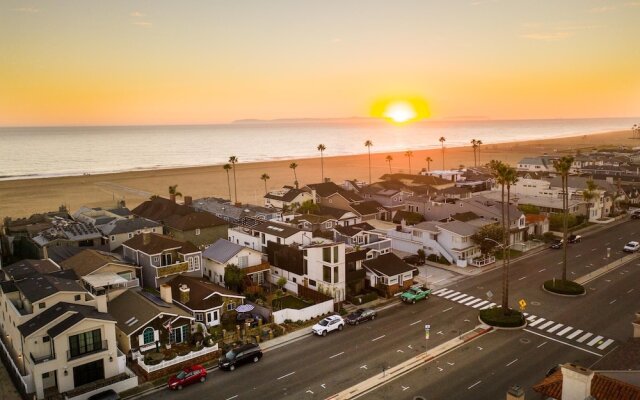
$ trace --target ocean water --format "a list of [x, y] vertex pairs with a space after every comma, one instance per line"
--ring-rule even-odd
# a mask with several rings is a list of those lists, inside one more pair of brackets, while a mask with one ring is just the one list
[[384, 122], [361, 120], [354, 122], [268, 122], [189, 126], [132, 126], [0, 128], [0, 180], [103, 173], [139, 170], [225, 164], [230, 156], [235, 155], [241, 163], [248, 162], [315, 157], [320, 156], [316, 146], [321, 143], [326, 146], [325, 157], [366, 153], [365, 140], [373, 141], [371, 151], [376, 153], [439, 148], [441, 135], [446, 138], [445, 147], [468, 145], [472, 138], [479, 139], [485, 144], [569, 136], [628, 129], [639, 120], [635, 118], [603, 118], [594, 119], [502, 120], [468, 121], [427, 121], [404, 126], [396, 126]]

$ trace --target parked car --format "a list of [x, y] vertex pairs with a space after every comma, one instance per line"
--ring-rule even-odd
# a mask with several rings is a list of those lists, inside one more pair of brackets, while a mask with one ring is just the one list
[[206, 370], [203, 366], [199, 365], [193, 365], [195, 366], [186, 367], [176, 375], [170, 378], [168, 382], [168, 388], [172, 390], [181, 390], [183, 387], [196, 382], [205, 382], [207, 374]]
[[632, 219], [640, 219], [640, 210], [633, 210], [630, 215]]
[[558, 249], [562, 248], [563, 242], [563, 240], [557, 239], [553, 241], [552, 240], [550, 247], [550, 248], [554, 249]]
[[346, 316], [346, 322], [352, 325], [357, 325], [362, 322], [369, 320], [373, 320], [378, 316], [375, 310], [364, 308], [360, 308]]
[[86, 400], [118, 400], [121, 398], [120, 397], [117, 392], [116, 393], [113, 389], [109, 389], [92, 395]]
[[313, 333], [319, 336], [326, 336], [327, 333], [337, 330], [340, 331], [344, 328], [345, 322], [341, 316], [337, 315], [332, 315], [323, 319], [316, 324], [312, 328], [312, 333]]
[[640, 248], [640, 243], [636, 241], [630, 241], [624, 246], [623, 251], [626, 252], [635, 252], [639, 250]]
[[413, 255], [406, 256], [402, 258], [402, 260], [409, 264], [415, 265], [419, 266], [424, 265], [424, 260], [421, 259], [417, 254], [413, 254]]
[[249, 362], [257, 363], [262, 358], [263, 354], [258, 344], [246, 344], [230, 350], [223, 356], [219, 360], [219, 368], [231, 371], [235, 370], [236, 367]]
[[570, 234], [567, 239], [568, 243], [576, 243], [581, 242], [581, 235]]
[[402, 301], [405, 302], [415, 304], [417, 300], [427, 299], [431, 292], [431, 290], [425, 288], [420, 285], [414, 285], [400, 295]]

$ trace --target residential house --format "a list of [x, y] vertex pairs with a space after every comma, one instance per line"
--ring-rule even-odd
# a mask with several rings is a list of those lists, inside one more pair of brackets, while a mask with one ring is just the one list
[[139, 267], [131, 263], [126, 262], [117, 254], [95, 250], [87, 249], [78, 254], [67, 259], [61, 262], [61, 267], [65, 270], [73, 270], [86, 290], [93, 294], [98, 294], [105, 293], [108, 300], [112, 300], [126, 290], [130, 288], [140, 286], [140, 281], [138, 277], [139, 271]]
[[99, 227], [99, 229], [103, 234], [107, 243], [108, 243], [110, 251], [118, 250], [122, 243], [136, 235], [145, 232], [163, 234], [163, 229], [160, 223], [141, 217], [132, 217], [134, 218], [120, 219], [115, 219]]
[[271, 222], [263, 222], [251, 227], [235, 227], [228, 230], [229, 241], [265, 253], [269, 241], [276, 243], [281, 244], [303, 243], [304, 238], [307, 242], [311, 242], [311, 234], [299, 229], [286, 224]]
[[99, 229], [104, 225], [112, 221], [121, 220], [133, 217], [130, 210], [124, 207], [111, 209], [104, 209], [99, 207], [93, 208], [83, 206], [72, 214], [74, 220], [87, 224], [92, 225]]
[[358, 193], [365, 199], [378, 201], [377, 202], [382, 206], [389, 210], [395, 211], [404, 209], [404, 205], [403, 200], [406, 194], [405, 192], [395, 189], [387, 189], [375, 183], [374, 184], [362, 187]]
[[380, 178], [384, 181], [396, 183], [395, 188], [398, 189], [403, 188], [404, 191], [416, 193], [426, 193], [430, 191], [434, 191], [441, 190], [455, 186], [455, 181], [448, 179], [444, 179], [437, 176], [425, 175], [415, 175], [399, 173], [393, 174], [385, 174]]
[[172, 299], [173, 303], [186, 311], [195, 319], [196, 323], [200, 323], [208, 327], [219, 325], [221, 322], [222, 315], [226, 312], [235, 310], [236, 307], [244, 303], [245, 297], [214, 283], [202, 278], [195, 278], [179, 275], [174, 277], [169, 281], [161, 286], [161, 295], [165, 301]]
[[368, 249], [359, 249], [347, 246], [345, 249], [345, 265], [346, 293], [347, 297], [351, 296], [355, 296], [361, 293], [365, 287], [365, 282], [366, 272], [363, 266], [363, 263], [367, 258]]
[[[303, 214], [299, 214], [287, 221], [288, 223], [308, 232], [315, 232], [317, 231], [326, 232], [330, 231], [339, 224], [339, 220], [336, 217], [329, 215]], [[339, 210], [342, 215], [346, 214], [347, 212]]]
[[391, 296], [398, 292], [408, 288], [412, 285], [414, 272], [417, 272], [416, 268], [406, 263], [396, 255], [392, 253], [387, 253], [376, 258], [363, 261], [363, 265], [366, 272], [365, 285], [380, 290], [387, 296]]
[[374, 200], [367, 200], [365, 201], [352, 202], [349, 207], [359, 217], [361, 221], [365, 221], [374, 219], [387, 220], [391, 220], [391, 212], [381, 205], [381, 204]]
[[224, 199], [212, 197], [205, 198], [194, 200], [193, 207], [198, 210], [208, 212], [232, 224], [249, 225], [253, 224], [257, 221], [273, 221], [282, 219], [282, 213], [281, 209], [263, 207], [249, 204], [239, 204], [235, 205], [231, 201]]
[[427, 171], [426, 169], [422, 169], [419, 174], [425, 176], [430, 176], [437, 177], [446, 181], [456, 182], [463, 181], [467, 178], [465, 178], [466, 169], [462, 169], [440, 170], [433, 170]]
[[361, 196], [354, 192], [346, 190], [332, 182], [323, 182], [325, 183], [314, 184], [310, 184], [301, 189], [311, 193], [314, 198], [316, 203], [320, 205], [344, 210], [351, 211], [350, 205], [355, 202], [358, 202], [364, 200]]
[[333, 298], [335, 302], [345, 301], [346, 289], [345, 244], [314, 237], [313, 242], [305, 245], [299, 244], [288, 245], [269, 242], [267, 248], [268, 259], [272, 267], [271, 278], [274, 284], [283, 276], [286, 280], [285, 288], [297, 294], [300, 286], [307, 287]]
[[105, 296], [91, 296], [75, 281], [76, 277], [72, 270], [45, 274], [36, 272], [18, 281], [5, 281], [0, 283], [0, 306], [3, 310], [0, 326], [0, 337], [9, 353], [10, 361], [21, 373], [21, 380], [28, 393], [34, 393], [38, 399], [72, 390], [88, 383], [100, 383], [125, 372], [124, 357], [118, 356], [115, 333], [115, 321], [107, 312]]
[[60, 271], [61, 267], [56, 263], [49, 259], [38, 260], [26, 259], [4, 266], [0, 271], [0, 281], [18, 281], [34, 274], [48, 274], [54, 272]]
[[199, 248], [203, 248], [221, 238], [225, 238], [227, 234], [228, 223], [212, 214], [204, 211], [198, 211], [191, 207], [191, 196], [185, 196], [185, 204], [178, 204], [174, 200], [156, 197], [142, 203], [132, 211], [135, 215], [153, 220], [162, 224], [165, 228], [164, 233], [180, 241], [189, 241]]
[[277, 190], [273, 190], [264, 195], [265, 203], [265, 207], [271, 207], [279, 209], [286, 209], [291, 210], [296, 209], [306, 201], [314, 201], [312, 194], [306, 191], [289, 186], [285, 186], [282, 188]]
[[137, 235], [122, 244], [124, 260], [134, 263], [142, 269], [143, 287], [157, 288], [172, 276], [178, 274], [184, 274], [195, 277], [202, 277], [202, 252], [191, 243], [177, 240], [167, 236], [150, 233], [142, 233], [141, 235]]
[[546, 156], [530, 157], [526, 157], [518, 161], [516, 168], [519, 171], [550, 172], [555, 171], [553, 165], [553, 158]]
[[65, 219], [54, 219], [51, 223], [51, 227], [39, 233], [31, 238], [29, 243], [31, 243], [38, 258], [48, 258], [48, 249], [51, 247], [73, 247], [94, 248], [102, 245], [102, 235], [94, 226], [80, 222], [69, 221]]
[[356, 224], [362, 222], [361, 216], [353, 209], [347, 210], [331, 207], [321, 205], [318, 209], [317, 215], [326, 216], [336, 220], [336, 225], [342, 226], [346, 226]]
[[526, 231], [528, 236], [541, 236], [549, 231], [549, 220], [547, 216], [543, 214], [525, 214], [526, 223], [527, 231]]
[[374, 227], [366, 222], [348, 226], [336, 226], [333, 231], [335, 242], [342, 242], [349, 246], [359, 249], [363, 249], [368, 250], [366, 259], [375, 258], [383, 254], [391, 252], [392, 248], [391, 240], [384, 235], [376, 231]]
[[269, 263], [263, 260], [263, 254], [259, 251], [229, 241], [225, 239], [220, 239], [203, 251], [204, 269], [204, 274], [210, 281], [223, 286], [225, 285], [224, 275], [226, 266], [231, 264], [236, 266], [242, 270], [250, 281], [257, 285], [261, 285], [269, 280], [270, 267]]
[[194, 318], [189, 313], [174, 305], [171, 298], [166, 298], [167, 301], [148, 292], [136, 288], [124, 292], [119, 296], [108, 303], [109, 312], [116, 321], [116, 336], [119, 349], [126, 354], [132, 353], [137, 356], [141, 353], [169, 344], [188, 342]]
[[[594, 221], [600, 219], [609, 215], [613, 211], [614, 198], [620, 193], [624, 199], [627, 195], [614, 184], [605, 180], [593, 180], [597, 187], [593, 194], [593, 198], [589, 200], [589, 220]], [[567, 182], [570, 201], [575, 200], [579, 202], [584, 203], [583, 207], [586, 216], [586, 205], [587, 201], [584, 200], [584, 194], [587, 189], [587, 182], [592, 179], [588, 177], [569, 176]], [[549, 182], [552, 187], [561, 187], [561, 177], [555, 177]]]

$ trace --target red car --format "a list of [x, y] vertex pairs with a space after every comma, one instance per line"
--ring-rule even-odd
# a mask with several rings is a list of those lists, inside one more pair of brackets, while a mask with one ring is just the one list
[[183, 387], [196, 382], [205, 382], [207, 374], [206, 370], [203, 366], [199, 365], [195, 365], [193, 366], [187, 367], [175, 376], [171, 377], [168, 382], [168, 388], [174, 390], [181, 390]]

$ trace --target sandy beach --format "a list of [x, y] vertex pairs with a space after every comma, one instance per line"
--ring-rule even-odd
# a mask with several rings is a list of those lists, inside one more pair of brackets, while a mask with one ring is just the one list
[[[154, 194], [168, 197], [168, 186], [177, 184], [180, 193], [197, 198], [211, 196], [229, 198], [229, 191], [226, 174], [221, 165], [203, 167], [142, 171], [112, 174], [4, 181], [0, 181], [0, 217], [10, 216], [15, 218], [28, 216], [33, 213], [55, 210], [64, 203], [72, 212], [84, 205], [92, 207], [113, 207], [118, 200], [124, 199], [128, 207], [133, 208]], [[525, 142], [482, 145], [480, 149], [480, 164], [496, 158], [514, 166], [522, 157], [573, 151], [577, 149], [587, 150], [595, 147], [610, 146], [635, 146], [640, 144], [639, 139], [631, 139], [631, 131], [623, 131]], [[263, 205], [264, 183], [260, 178], [263, 173], [268, 173], [267, 189], [274, 189], [286, 184], [292, 185], [294, 180], [293, 170], [289, 168], [290, 161], [243, 163], [241, 159], [235, 168], [239, 202]], [[330, 157], [330, 151], [326, 151], [324, 159], [324, 174], [337, 184], [346, 179], [368, 180], [368, 154], [350, 156]], [[409, 163], [403, 152], [397, 153], [377, 153], [373, 144], [371, 158], [371, 174], [374, 181], [382, 175], [389, 172], [389, 165], [384, 158], [390, 154], [393, 158], [391, 165], [391, 172], [409, 172]], [[298, 165], [296, 172], [300, 185], [321, 182], [320, 158], [294, 160]], [[473, 152], [471, 147], [445, 147], [445, 168], [473, 165]], [[414, 173], [427, 166], [426, 157], [432, 157], [431, 169], [442, 169], [442, 152], [438, 150], [413, 151], [410, 170]], [[233, 173], [230, 173], [230, 183], [233, 198]]]

